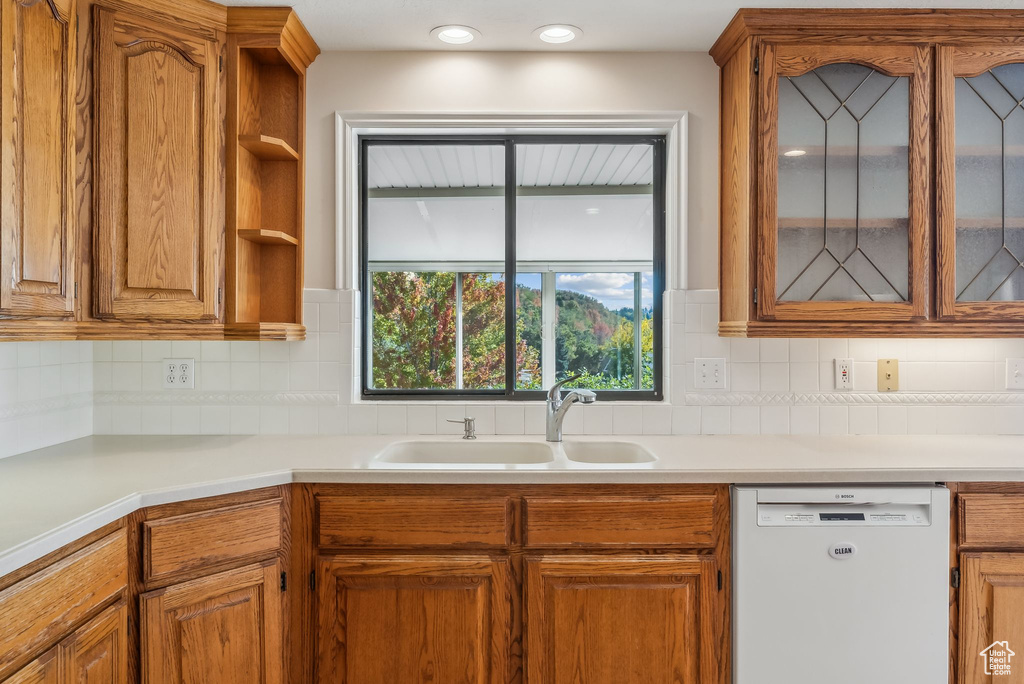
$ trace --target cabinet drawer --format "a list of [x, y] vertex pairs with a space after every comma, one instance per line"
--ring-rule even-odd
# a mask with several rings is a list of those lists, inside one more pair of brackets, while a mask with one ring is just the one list
[[1024, 548], [1024, 495], [1002, 494], [973, 494], [968, 493], [959, 495], [959, 522], [960, 544], [962, 548], [990, 548], [1001, 549]]
[[0, 592], [0, 681], [5, 677], [24, 656], [68, 633], [78, 623], [124, 589], [127, 584], [127, 564], [128, 556], [125, 529], [120, 529]]
[[143, 522], [144, 555], [143, 559], [145, 579], [149, 581], [179, 575], [199, 568], [217, 566], [236, 560], [249, 560], [273, 553], [281, 547], [281, 498], [266, 501], [221, 508]]
[[525, 502], [525, 545], [531, 547], [574, 547], [578, 546], [710, 548], [714, 546], [715, 496], [707, 495], [637, 497], [557, 498], [526, 497]]
[[488, 498], [405, 496], [396, 497], [322, 496], [317, 498], [318, 528], [318, 544], [322, 547], [402, 547], [428, 546], [501, 547], [511, 543], [511, 500], [507, 497]]

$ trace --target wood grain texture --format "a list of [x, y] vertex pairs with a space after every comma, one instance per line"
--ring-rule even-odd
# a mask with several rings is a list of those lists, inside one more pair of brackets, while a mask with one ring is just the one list
[[35, 650], [63, 635], [90, 614], [123, 591], [127, 583], [127, 551], [125, 531], [121, 529], [9, 587], [0, 592], [0, 679], [10, 673]]
[[954, 321], [926, 320], [894, 321], [872, 321], [810, 320], [726, 322], [720, 323], [719, 334], [724, 337], [772, 337], [781, 338], [804, 337], [848, 337], [921, 338], [925, 337], [944, 338], [1011, 338], [1024, 337], [1024, 318], [1005, 318], [998, 320], [962, 319]]
[[116, 319], [216, 321], [219, 309], [217, 294], [221, 269], [219, 221], [223, 187], [218, 63], [220, 42], [150, 20], [136, 13], [97, 8], [94, 69], [98, 150], [95, 157], [94, 307], [97, 318]]
[[143, 681], [149, 684], [251, 684], [281, 684], [283, 677], [282, 618], [279, 581], [280, 563], [275, 560], [259, 565], [249, 565], [144, 594], [140, 597], [142, 632]]
[[[956, 137], [955, 78], [975, 76], [997, 66], [1014, 63], [1024, 63], [1024, 47], [986, 46], [955, 47], [937, 46], [936, 95], [936, 308], [939, 319], [957, 321], [991, 321], [999, 323], [1020, 320], [1024, 315], [1024, 301], [989, 301], [979, 302], [957, 301], [956, 268], [957, 255], [956, 176]], [[990, 182], [998, 184], [1002, 181], [997, 174]]]
[[714, 634], [712, 605], [720, 601], [716, 587], [717, 565], [711, 556], [663, 555], [575, 556], [528, 556], [526, 576], [526, 679], [532, 684], [581, 684], [588, 681], [606, 684], [632, 684], [636, 682], [721, 682], [715, 649], [719, 645]]
[[961, 556], [961, 581], [959, 655], [959, 684], [988, 684], [994, 681], [1016, 682], [1021, 680], [1020, 670], [1011, 658], [1011, 676], [994, 677], [985, 674], [984, 659], [980, 653], [995, 641], [1008, 641], [1011, 649], [1024, 641], [1024, 576], [1024, 554], [998, 553], [966, 553]]
[[511, 540], [511, 505], [508, 497], [408, 496], [391, 497], [355, 496], [321, 496], [316, 497], [317, 525], [317, 544], [322, 548], [359, 547], [408, 547], [427, 546], [436, 548], [451, 547], [480, 548], [508, 546]]
[[753, 47], [748, 43], [723, 66], [720, 79], [719, 212], [719, 248], [720, 322], [745, 321], [756, 315], [753, 308], [754, 270], [754, 236], [749, 228], [753, 220], [756, 205], [754, 176], [753, 172], [756, 162], [755, 130], [752, 122], [756, 113], [756, 85], [753, 72]]
[[524, 502], [525, 542], [526, 547], [594, 547], [709, 548], [714, 546], [715, 497], [708, 496], [609, 497], [592, 498], [526, 497]]
[[147, 521], [142, 524], [144, 549], [143, 564], [146, 582], [163, 580], [202, 568], [218, 567], [227, 563], [264, 558], [277, 552], [282, 542], [282, 521], [281, 498], [272, 500], [227, 507]]
[[1024, 491], [1019, 494], [1006, 494], [962, 493], [957, 497], [958, 529], [961, 549], [979, 550], [1016, 549], [1024, 550]]
[[[878, 321], [902, 321], [927, 316], [929, 291], [928, 270], [931, 200], [931, 120], [931, 61], [929, 49], [911, 46], [850, 46], [764, 43], [761, 54], [758, 123], [760, 150], [757, 239], [758, 311], [761, 318], [772, 320], [840, 321], [847, 322]], [[908, 130], [910, 145], [908, 196], [909, 207], [908, 250], [908, 302], [796, 301], [778, 301], [776, 286], [779, 255], [778, 180], [778, 91], [780, 78], [801, 75], [819, 67], [835, 63], [858, 63], [892, 76], [904, 76], [909, 79], [910, 103]]]
[[302, 309], [304, 225], [304, 185], [305, 69], [318, 52], [291, 43], [306, 30], [294, 34], [294, 14], [286, 8], [233, 8], [229, 14], [228, 67], [227, 162], [228, 192], [227, 215], [227, 318], [229, 325], [265, 323], [301, 324]]
[[121, 599], [94, 618], [61, 643], [60, 652], [63, 674], [61, 679], [64, 684], [125, 684], [129, 681], [127, 668], [128, 652], [128, 612], [125, 600]]
[[20, 669], [9, 678], [3, 681], [3, 684], [62, 684], [59, 675], [59, 664], [58, 651], [56, 646]]
[[75, 244], [75, 214], [73, 210], [75, 125], [73, 85], [76, 59], [76, 11], [74, 2], [50, 3], [45, 1], [27, 2], [7, 0], [0, 15], [0, 163], [0, 318], [70, 317], [74, 314]]
[[785, 43], [820, 42], [875, 44], [941, 43], [958, 44], [981, 43], [999, 45], [1020, 44], [1024, 31], [1024, 12], [1016, 10], [974, 9], [932, 9], [834, 8], [820, 9], [798, 8], [740, 9], [709, 52], [719, 66], [725, 64], [744, 41], [762, 37]]
[[318, 573], [318, 626], [317, 681], [321, 684], [425, 684], [432, 681], [450, 684], [503, 684], [509, 680], [511, 638], [511, 606], [515, 599], [508, 558], [479, 556], [435, 556], [346, 557], [327, 557], [320, 559]]

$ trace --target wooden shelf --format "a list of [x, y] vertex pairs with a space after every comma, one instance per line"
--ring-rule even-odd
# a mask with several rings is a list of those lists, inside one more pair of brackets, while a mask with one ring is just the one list
[[274, 161], [299, 161], [299, 153], [282, 139], [263, 135], [240, 135], [238, 139], [240, 145], [261, 160]]
[[240, 229], [237, 232], [239, 238], [252, 242], [271, 245], [290, 245], [297, 246], [299, 242], [297, 238], [281, 231], [257, 229]]

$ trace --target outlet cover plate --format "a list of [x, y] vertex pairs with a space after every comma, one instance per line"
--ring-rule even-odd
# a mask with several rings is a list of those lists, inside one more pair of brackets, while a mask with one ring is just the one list
[[1024, 390], [1024, 359], [1014, 359], [1008, 358], [1006, 361], [1006, 389], [1020, 390]]
[[726, 385], [726, 360], [723, 358], [696, 358], [694, 366], [695, 371], [694, 385], [696, 389], [725, 389]]
[[835, 389], [838, 391], [852, 391], [854, 386], [854, 364], [852, 358], [837, 358], [834, 360], [835, 366]]
[[163, 359], [163, 387], [166, 389], [194, 389], [195, 385], [195, 363], [194, 359]]
[[878, 359], [877, 364], [877, 390], [880, 392], [893, 392], [899, 390], [899, 364], [898, 359]]

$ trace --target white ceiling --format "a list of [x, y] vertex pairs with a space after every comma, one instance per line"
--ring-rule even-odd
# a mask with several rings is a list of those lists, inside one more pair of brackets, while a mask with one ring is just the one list
[[[707, 51], [739, 7], [922, 7], [927, 8], [976, 7], [1024, 9], [1024, 0], [763, 0], [290, 0], [322, 50], [425, 50], [670, 51]], [[584, 38], [565, 45], [546, 45], [531, 35], [534, 28], [551, 23], [568, 23], [581, 27]], [[447, 46], [428, 35], [431, 28], [446, 24], [465, 24], [480, 30], [482, 37], [465, 46]], [[229, 5], [276, 5], [289, 4], [289, 0], [221, 0]]]
[[[504, 185], [504, 156], [502, 148], [491, 145], [376, 145], [370, 147], [368, 154], [368, 188], [429, 188], [496, 187]], [[549, 144], [520, 144], [517, 154], [517, 184], [522, 187], [575, 186], [646, 186], [653, 182], [653, 153], [651, 145], [603, 144]]]

